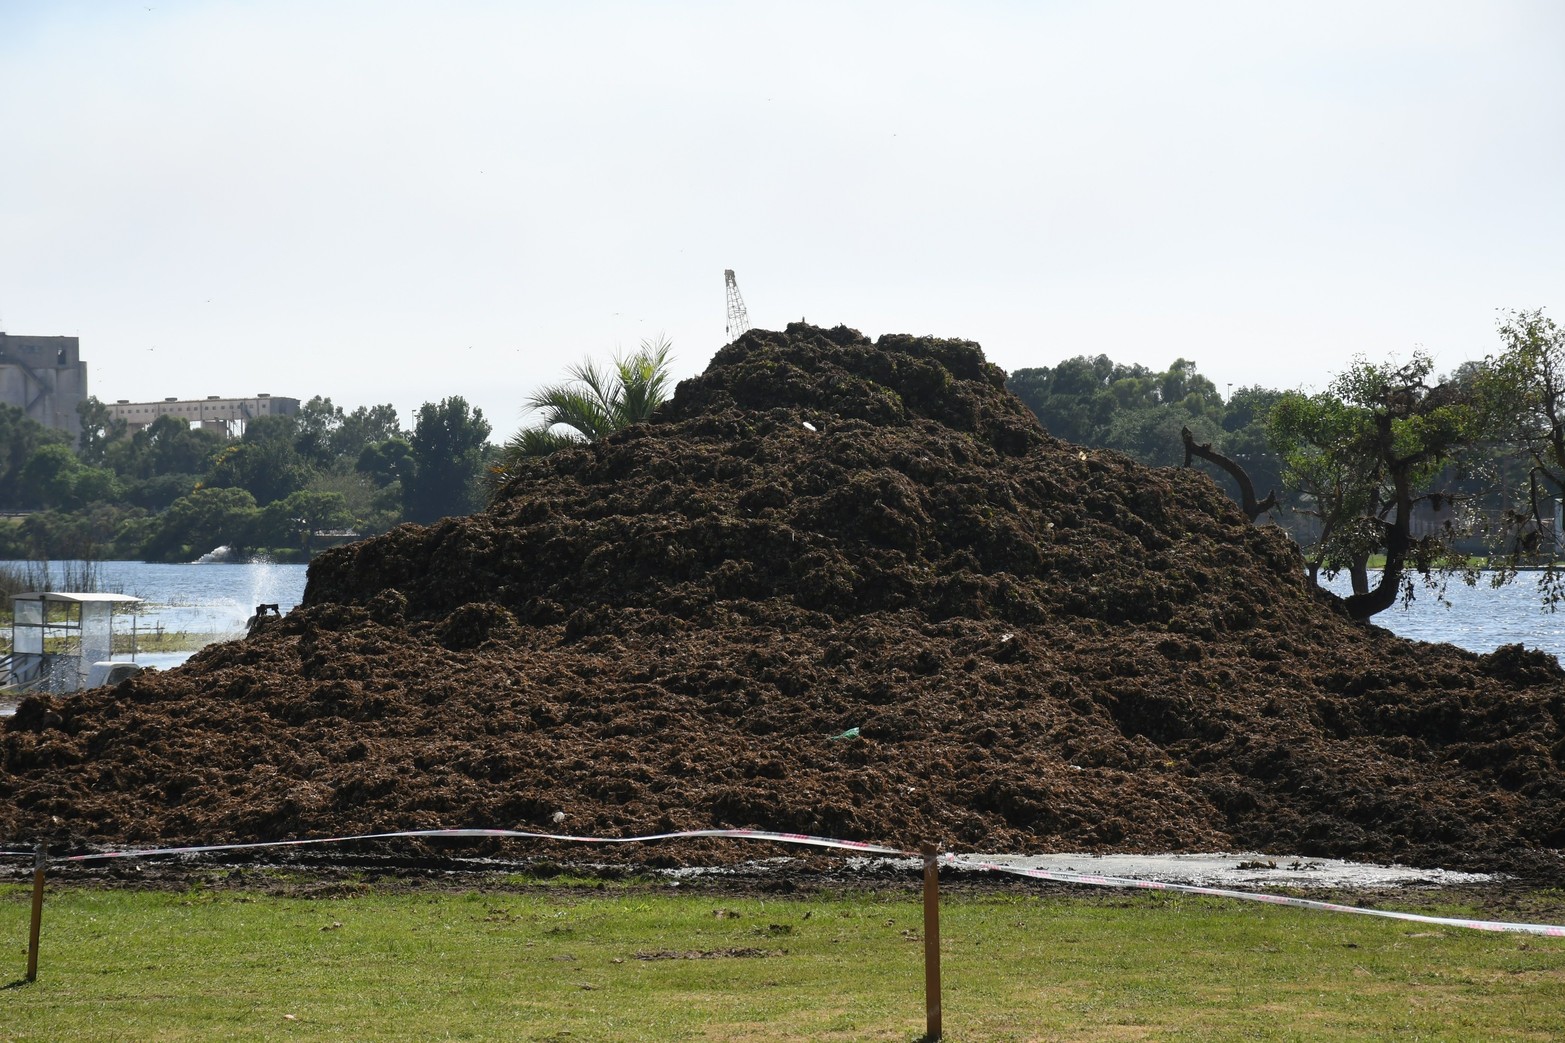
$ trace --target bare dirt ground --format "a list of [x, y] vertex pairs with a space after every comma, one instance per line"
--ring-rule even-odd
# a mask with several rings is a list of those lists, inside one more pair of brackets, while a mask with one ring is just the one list
[[[1565, 822], [1559, 757], [1565, 756], [1565, 678], [1554, 658], [1511, 645], [1487, 656], [1409, 641], [1347, 619], [1335, 598], [1307, 586], [1297, 551], [1276, 528], [1251, 526], [1209, 478], [1056, 442], [1041, 429], [974, 344], [793, 326], [783, 333], [753, 331], [725, 349], [648, 424], [529, 464], [493, 510], [352, 544], [316, 559], [302, 607], [248, 639], [209, 647], [181, 668], [65, 699], [30, 698], [0, 728], [0, 846], [213, 842], [458, 826], [488, 826], [607, 835], [741, 825], [960, 851], [1273, 851], [1559, 877]], [[712, 842], [660, 850], [653, 865], [722, 863], [758, 857], [752, 847]], [[602, 851], [603, 861], [649, 860], [621, 849]]]

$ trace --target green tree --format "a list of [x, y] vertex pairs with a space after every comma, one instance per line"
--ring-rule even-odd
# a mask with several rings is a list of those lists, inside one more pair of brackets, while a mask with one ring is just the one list
[[477, 506], [479, 481], [485, 461], [485, 444], [491, 429], [480, 409], [472, 409], [461, 396], [452, 396], [435, 404], [425, 403], [417, 411], [414, 430], [409, 446], [410, 470], [401, 476], [405, 516], [408, 520], [427, 524], [445, 516], [471, 513]]
[[27, 459], [17, 480], [17, 494], [21, 503], [29, 507], [53, 508], [72, 505], [75, 478], [84, 468], [75, 453], [64, 443], [52, 443], [40, 447]]
[[402, 436], [395, 408], [388, 404], [357, 408], [347, 413], [329, 399], [316, 396], [303, 405], [293, 417], [295, 448], [300, 458], [317, 471], [337, 470], [349, 471], [367, 446]]
[[117, 500], [120, 490], [118, 479], [111, 469], [88, 467], [63, 443], [50, 443], [41, 447], [27, 460], [17, 481], [18, 497], [28, 507], [78, 509], [93, 503]]
[[[1195, 362], [1180, 357], [1161, 373], [1141, 365], [1125, 365], [1101, 355], [1068, 358], [1055, 367], [1021, 368], [1010, 375], [1006, 385], [1029, 407], [1052, 435], [1076, 444], [1115, 449], [1151, 466], [1173, 466], [1188, 462], [1191, 454], [1219, 465], [1213, 476], [1255, 519], [1270, 510], [1277, 501], [1255, 495], [1253, 490], [1273, 490], [1286, 497], [1281, 478], [1281, 462], [1269, 446], [1264, 419], [1280, 392], [1257, 387], [1243, 388], [1226, 403], [1211, 380], [1200, 374]], [[1245, 481], [1251, 483], [1251, 498], [1244, 497]], [[1190, 453], [1183, 433], [1190, 433]]]
[[1503, 349], [1481, 366], [1466, 367], [1459, 375], [1484, 389], [1501, 403], [1507, 420], [1506, 443], [1516, 449], [1526, 469], [1524, 481], [1515, 483], [1508, 521], [1517, 551], [1547, 549], [1550, 562], [1561, 555], [1552, 527], [1543, 520], [1555, 512], [1544, 508], [1565, 489], [1565, 330], [1539, 310], [1510, 312], [1501, 318], [1499, 328]]
[[242, 550], [251, 546], [253, 533], [259, 514], [255, 498], [248, 491], [237, 488], [201, 488], [177, 500], [159, 517], [157, 526], [142, 549], [142, 556], [148, 560], [187, 561], [221, 546]]
[[198, 427], [192, 428], [187, 419], [165, 415], [156, 418], [147, 426], [133, 433], [130, 438], [112, 442], [105, 449], [105, 460], [124, 479], [144, 479], [173, 474], [205, 475], [215, 455], [228, 443], [222, 434]]
[[90, 396], [78, 403], [77, 411], [81, 421], [81, 430], [78, 446], [78, 453], [83, 462], [92, 465], [104, 465], [107, 461], [107, 452], [109, 445], [125, 436], [127, 425], [126, 420], [113, 418], [108, 406], [95, 397]]
[[1172, 408], [1156, 407], [1121, 410], [1103, 434], [1102, 446], [1120, 451], [1150, 466], [1176, 466], [1181, 463], [1183, 454], [1181, 431], [1188, 428], [1199, 439], [1206, 442], [1222, 440], [1222, 431], [1216, 423], [1205, 415], [1193, 415], [1180, 404]]
[[1105, 354], [1094, 357], [1080, 356], [1063, 361], [1058, 366], [1018, 370], [1008, 378], [1008, 385], [1034, 413], [1049, 433], [1064, 441], [1087, 446], [1103, 446], [1107, 430], [1122, 402], [1113, 389], [1115, 385], [1127, 379], [1137, 379], [1151, 373], [1143, 367], [1126, 367], [1113, 362]]
[[33, 455], [42, 447], [48, 445], [68, 445], [70, 439], [63, 433], [46, 428], [14, 406], [0, 406], [0, 506], [13, 508], [23, 506], [19, 484], [23, 470]]
[[[1268, 416], [1269, 436], [1284, 463], [1286, 481], [1309, 494], [1322, 531], [1310, 557], [1311, 573], [1349, 571], [1354, 590], [1345, 603], [1353, 617], [1364, 620], [1413, 594], [1412, 572], [1433, 583], [1451, 573], [1468, 573], [1467, 559], [1455, 552], [1456, 527], [1415, 539], [1412, 534], [1413, 509], [1419, 504], [1444, 505], [1453, 497], [1439, 482], [1449, 466], [1477, 463], [1493, 434], [1495, 421], [1494, 405], [1475, 386], [1446, 382], [1429, 384], [1432, 362], [1420, 354], [1406, 365], [1372, 364], [1360, 359], [1320, 394], [1287, 393], [1279, 397]], [[1377, 552], [1386, 558], [1378, 583], [1370, 587], [1366, 560]]]
[[568, 368], [569, 380], [544, 387], [527, 399], [527, 411], [539, 413], [537, 422], [520, 430], [502, 446], [488, 476], [492, 497], [502, 496], [522, 459], [546, 454], [568, 446], [595, 441], [625, 427], [649, 420], [659, 404], [666, 400], [670, 389], [671, 344], [660, 337], [657, 341], [644, 341], [635, 353], [616, 356], [610, 366], [602, 367], [590, 359]]
[[50, 509], [37, 511], [24, 518], [16, 529], [18, 551], [15, 556], [38, 560], [60, 559], [69, 560], [89, 560], [98, 557], [98, 548], [79, 515], [71, 512]]
[[306, 487], [306, 492], [320, 494], [333, 494], [341, 498], [349, 514], [349, 520], [341, 525], [323, 526], [329, 528], [351, 527], [362, 535], [383, 534], [402, 520], [402, 504], [400, 483], [395, 481], [384, 487], [378, 485], [370, 475], [356, 471], [333, 470], [319, 475]]
[[143, 557], [145, 546], [158, 530], [159, 518], [142, 509], [133, 507], [122, 510], [102, 555], [112, 559], [135, 559]]
[[384, 488], [394, 483], [400, 483], [414, 468], [412, 445], [408, 440], [400, 437], [393, 437], [380, 442], [366, 445], [360, 453], [355, 467], [356, 471], [369, 477], [380, 487]]
[[252, 495], [257, 503], [265, 504], [285, 497], [304, 488], [315, 473], [294, 445], [299, 428], [291, 416], [264, 416], [249, 422], [240, 441], [227, 445], [217, 454], [205, 482], [207, 486], [244, 489]]
[[1094, 357], [1080, 356], [1065, 360], [1057, 366], [1018, 370], [1008, 378], [1008, 386], [1034, 413], [1047, 430], [1059, 439], [1083, 445], [1116, 449], [1152, 466], [1176, 464], [1182, 455], [1181, 428], [1188, 426], [1201, 437], [1221, 437], [1217, 429], [1225, 414], [1221, 397], [1210, 380], [1200, 375], [1194, 362], [1181, 358], [1161, 373], [1140, 365], [1123, 365], [1101, 355]]
[[308, 554], [312, 548], [313, 534], [320, 530], [343, 529], [351, 527], [354, 520], [345, 500], [341, 494], [299, 491], [261, 507], [253, 532], [253, 542], [259, 547], [298, 547]]
[[0, 554], [11, 557], [44, 560], [87, 560], [105, 557], [132, 558], [140, 556], [143, 542], [150, 531], [151, 520], [145, 511], [105, 502], [95, 502], [75, 509], [37, 511], [6, 531], [8, 537], [0, 548]]
[[356, 461], [367, 446], [384, 443], [388, 439], [404, 437], [396, 410], [391, 404], [381, 404], [371, 407], [361, 406], [344, 415], [341, 423], [332, 435], [331, 451], [337, 460]]
[[201, 476], [193, 474], [170, 474], [141, 479], [121, 480], [121, 496], [126, 504], [150, 511], [162, 511], [177, 499], [190, 493], [201, 484]]
[[1503, 312], [1497, 325], [1503, 349], [1481, 363], [1466, 363], [1455, 376], [1496, 403], [1504, 428], [1494, 459], [1493, 542], [1499, 552], [1491, 561], [1493, 583], [1513, 579], [1519, 564], [1543, 564], [1537, 583], [1545, 605], [1553, 610], [1565, 601], [1565, 569], [1560, 564], [1565, 548], [1560, 545], [1558, 516], [1565, 506], [1558, 501], [1565, 492], [1565, 330], [1540, 309]]
[[295, 450], [299, 457], [313, 468], [329, 467], [335, 458], [333, 442], [344, 421], [343, 409], [334, 405], [329, 397], [314, 396], [291, 417]]

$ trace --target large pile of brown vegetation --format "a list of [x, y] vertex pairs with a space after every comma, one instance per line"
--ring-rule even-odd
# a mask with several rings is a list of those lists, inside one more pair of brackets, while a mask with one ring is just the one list
[[[1195, 470], [1155, 469], [1051, 439], [972, 343], [799, 326], [750, 333], [724, 349], [646, 425], [526, 464], [491, 511], [396, 531], [324, 554], [311, 567], [303, 606], [247, 639], [208, 647], [183, 668], [68, 698], [29, 698], [0, 734], [0, 841], [25, 843], [42, 833], [88, 843], [243, 840], [443, 826], [494, 826], [613, 835], [731, 825], [979, 851], [1256, 849], [1443, 865], [1548, 871], [1564, 841], [1565, 678], [1554, 658], [1510, 646], [1488, 656], [1405, 640], [1348, 619], [1336, 599], [1307, 585], [1298, 551], [1276, 527], [1252, 526], [1209, 478]], [[726, 848], [701, 857], [753, 857]]]

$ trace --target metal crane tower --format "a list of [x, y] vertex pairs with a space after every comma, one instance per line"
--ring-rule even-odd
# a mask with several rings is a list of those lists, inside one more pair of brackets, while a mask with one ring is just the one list
[[739, 291], [733, 270], [729, 269], [724, 271], [727, 299], [727, 328], [726, 333], [728, 341], [732, 342], [751, 327], [746, 308]]

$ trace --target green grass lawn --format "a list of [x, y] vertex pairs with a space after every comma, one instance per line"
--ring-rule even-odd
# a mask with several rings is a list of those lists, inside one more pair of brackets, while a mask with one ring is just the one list
[[[910, 1043], [923, 1031], [921, 910], [915, 895], [851, 894], [760, 900], [672, 892], [666, 885], [542, 890], [518, 885], [477, 892], [384, 893], [348, 884], [334, 897], [282, 898], [225, 889], [177, 893], [62, 886], [47, 895], [38, 982], [0, 990], [0, 1040], [889, 1040]], [[1163, 894], [1050, 896], [1011, 895], [947, 897], [942, 909], [945, 1029], [950, 1040], [1549, 1040], [1565, 1038], [1565, 940], [1491, 934]], [[29, 889], [0, 886], [0, 984], [23, 977]]]

